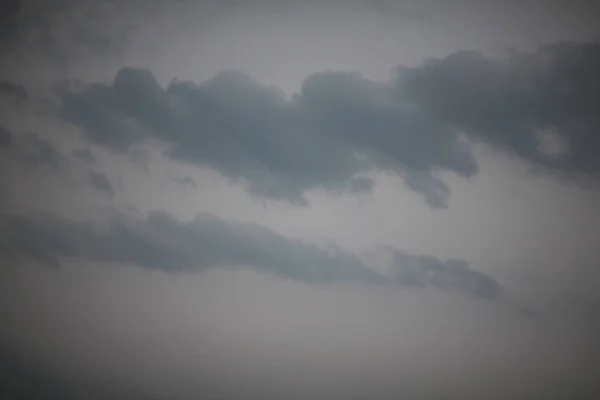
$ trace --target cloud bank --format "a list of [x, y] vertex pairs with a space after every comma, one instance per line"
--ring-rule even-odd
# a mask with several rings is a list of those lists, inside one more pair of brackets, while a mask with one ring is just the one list
[[[305, 192], [315, 189], [358, 191], [371, 191], [374, 181], [360, 175], [375, 170], [391, 171], [397, 174], [433, 208], [447, 208], [451, 190], [438, 174], [444, 171], [468, 178], [477, 174], [478, 166], [468, 144], [459, 138], [465, 133], [471, 140], [481, 141], [548, 170], [569, 175], [598, 173], [599, 166], [597, 154], [600, 149], [598, 107], [600, 96], [600, 45], [561, 44], [542, 48], [532, 53], [513, 52], [503, 58], [489, 58], [472, 51], [457, 52], [442, 59], [433, 59], [418, 67], [397, 67], [394, 80], [386, 83], [374, 82], [355, 73], [330, 71], [313, 75], [306, 79], [300, 92], [288, 101], [275, 89], [262, 84], [240, 72], [225, 71], [203, 84], [174, 80], [165, 88], [160, 86], [149, 70], [128, 67], [120, 70], [111, 85], [94, 83], [79, 91], [64, 85], [58, 92], [61, 102], [60, 116], [64, 119], [81, 127], [89, 140], [117, 151], [123, 151], [148, 138], [158, 139], [169, 145], [168, 156], [176, 160], [213, 168], [232, 180], [245, 182], [250, 193], [273, 199], [286, 200], [299, 205], [306, 204]], [[550, 155], [540, 148], [539, 131], [552, 129], [565, 139], [567, 151]]]
[[432, 125], [426, 117], [393, 103], [389, 88], [350, 73], [330, 72], [313, 76], [306, 81], [300, 94], [290, 101], [281, 97], [276, 90], [260, 84], [242, 73], [230, 71], [220, 73], [213, 79], [199, 86], [193, 83], [174, 81], [165, 89], [160, 86], [150, 72], [142, 69], [125, 68], [120, 70], [112, 85], [94, 84], [79, 92], [66, 88], [58, 91], [62, 102], [60, 114], [62, 118], [80, 126], [91, 141], [117, 151], [124, 151], [145, 138], [157, 138], [171, 145], [168, 156], [174, 159], [214, 168], [230, 179], [245, 181], [251, 193], [273, 199], [287, 200], [295, 204], [306, 204], [305, 193], [309, 190], [321, 188], [336, 191], [369, 191], [374, 182], [359, 174], [378, 169], [394, 171], [406, 178], [409, 186], [423, 195], [431, 206], [446, 207], [449, 189], [436, 175], [438, 170], [449, 170], [463, 176], [472, 176], [478, 169], [467, 145], [459, 142], [456, 135], [436, 124]]
[[25, 87], [19, 84], [10, 81], [2, 80], [0, 83], [0, 94], [9, 98], [12, 99], [14, 103], [19, 104], [25, 102], [29, 96], [29, 95]]
[[111, 198], [114, 197], [114, 191], [109, 179], [106, 174], [100, 172], [94, 171], [90, 171], [87, 175], [88, 181], [94, 188], [101, 192], [108, 194]]
[[[600, 43], [579, 44], [562, 43], [542, 47], [532, 53], [513, 50], [504, 58], [488, 58], [475, 51], [461, 51], [442, 59], [431, 59], [422, 66], [415, 68], [397, 68], [397, 89], [398, 97], [412, 103], [443, 125], [462, 130], [475, 140], [480, 140], [552, 171], [568, 174], [597, 174], [600, 170], [600, 64]], [[545, 129], [552, 129], [565, 140], [567, 148], [563, 155], [548, 154], [539, 148], [538, 133]]]
[[59, 268], [62, 258], [80, 258], [98, 262], [128, 264], [171, 272], [192, 272], [218, 267], [250, 267], [262, 272], [301, 282], [322, 284], [345, 283], [392, 284], [417, 287], [428, 284], [443, 290], [456, 291], [475, 297], [491, 300], [498, 299], [502, 288], [493, 278], [472, 269], [463, 261], [442, 261], [432, 257], [416, 256], [397, 251], [394, 265], [398, 273], [391, 279], [370, 268], [355, 254], [335, 247], [325, 248], [285, 237], [267, 228], [254, 224], [237, 223], [220, 219], [208, 213], [201, 214], [189, 222], [180, 222], [172, 215], [164, 211], [153, 211], [144, 219], [134, 218], [122, 213], [113, 214], [106, 224], [98, 225], [74, 221], [48, 214], [27, 217], [22, 215], [8, 214], [0, 216], [0, 256], [13, 258], [26, 257], [49, 267]]

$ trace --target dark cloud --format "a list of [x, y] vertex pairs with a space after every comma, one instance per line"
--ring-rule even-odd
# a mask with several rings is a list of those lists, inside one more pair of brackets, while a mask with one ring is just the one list
[[[171, 145], [168, 155], [174, 159], [214, 168], [230, 179], [245, 182], [249, 191], [257, 195], [306, 205], [304, 194], [311, 189], [344, 190], [370, 190], [372, 183], [357, 181], [359, 174], [376, 169], [396, 172], [404, 179], [407, 186], [421, 194], [429, 205], [436, 208], [447, 207], [450, 189], [438, 176], [439, 171], [449, 171], [464, 177], [476, 175], [478, 168], [468, 145], [458, 138], [462, 131], [472, 140], [480, 140], [550, 170], [565, 173], [588, 174], [600, 171], [600, 85], [600, 44], [561, 44], [543, 47], [532, 53], [514, 51], [504, 58], [489, 58], [472, 51], [460, 51], [442, 59], [433, 59], [418, 67], [399, 67], [396, 79], [387, 83], [373, 82], [354, 73], [334, 72], [318, 73], [306, 79], [300, 92], [290, 101], [280, 96], [277, 90], [263, 85], [239, 72], [227, 71], [200, 85], [176, 80], [163, 89], [148, 70], [129, 68], [120, 70], [111, 85], [93, 84], [80, 91], [65, 88], [60, 92], [62, 117], [82, 127], [92, 141], [122, 152], [145, 137], [158, 138]], [[539, 132], [550, 129], [565, 137], [567, 152], [550, 155], [540, 147]]]
[[427, 14], [420, 4], [416, 2], [412, 3], [408, 2], [398, 2], [394, 0], [368, 0], [367, 5], [385, 16], [391, 16], [411, 21], [423, 21]]
[[69, 2], [65, 0], [33, 3], [19, 0], [10, 0], [6, 7], [11, 10], [3, 19], [6, 33], [3, 32], [4, 44], [3, 50], [13, 55], [25, 51], [38, 51], [63, 65], [66, 58], [65, 49], [62, 49], [56, 34], [59, 27], [55, 23], [69, 10]]
[[18, 24], [17, 20], [19, 16], [20, 10], [20, 0], [7, 0], [0, 3], [0, 41], [8, 41], [13, 40], [17, 37], [18, 33]]
[[20, 149], [19, 147], [20, 154], [24, 162], [29, 166], [35, 168], [49, 166], [58, 169], [65, 169], [71, 166], [67, 157], [55, 147], [55, 145], [37, 133], [32, 132], [20, 136], [19, 139]]
[[74, 399], [78, 398], [68, 383], [61, 378], [59, 373], [53, 369], [50, 365], [23, 355], [6, 344], [0, 344], [0, 398], [5, 399], [28, 399], [32, 400], [43, 399]]
[[112, 197], [114, 197], [114, 191], [109, 179], [105, 174], [100, 172], [94, 171], [90, 171], [87, 176], [89, 183], [95, 188], [100, 191], [108, 194]]
[[[19, 183], [31, 178], [30, 172], [40, 173], [49, 171], [55, 177], [70, 178], [71, 168], [71, 160], [66, 156], [51, 142], [35, 132], [13, 134], [9, 129], [0, 125], [0, 159], [2, 163], [0, 177], [0, 210], [23, 202], [19, 197]], [[51, 177], [46, 175], [46, 179]]]
[[10, 55], [13, 59], [13, 68], [19, 68], [19, 64], [26, 61], [29, 55], [36, 54], [35, 62], [43, 61], [46, 67], [54, 67], [65, 68], [68, 63], [78, 58], [87, 58], [94, 55], [109, 56], [120, 53], [127, 42], [130, 33], [136, 26], [136, 21], [157, 11], [161, 2], [155, 1], [121, 0], [117, 1], [105, 0], [60, 0], [46, 1], [6, 0], [1, 3], [0, 14], [0, 55], [5, 56]]
[[408, 177], [410, 187], [424, 195], [432, 206], [445, 207], [448, 189], [436, 176], [438, 170], [452, 171], [462, 176], [470, 176], [477, 172], [477, 165], [467, 145], [459, 143], [457, 135], [418, 113], [393, 102], [393, 93], [388, 86], [369, 81], [356, 74], [331, 72], [314, 75], [306, 80], [300, 93], [291, 101], [282, 98], [276, 89], [264, 86], [240, 72], [226, 71], [200, 86], [190, 82], [174, 81], [164, 90], [150, 72], [142, 69], [125, 68], [120, 70], [111, 85], [93, 84], [81, 91], [71, 90], [66, 84], [58, 92], [62, 100], [61, 117], [81, 127], [92, 141], [121, 152], [146, 137], [159, 138], [171, 145], [168, 155], [174, 159], [214, 168], [230, 179], [246, 181], [249, 192], [257, 195], [306, 205], [305, 192], [312, 189], [363, 191], [372, 189], [372, 182], [356, 175], [376, 169], [389, 170]]
[[395, 250], [396, 274], [391, 281], [367, 266], [356, 255], [337, 248], [324, 249], [298, 240], [288, 239], [260, 225], [238, 223], [222, 220], [205, 212], [189, 222], [180, 222], [172, 215], [163, 211], [152, 211], [144, 220], [120, 213], [108, 219], [105, 225], [99, 226], [71, 221], [52, 215], [29, 217], [18, 215], [4, 215], [0, 217], [0, 255], [7, 257], [23, 256], [52, 267], [59, 267], [61, 258], [78, 257], [100, 262], [134, 264], [142, 267], [160, 269], [167, 271], [196, 271], [216, 267], [251, 267], [260, 271], [303, 282], [324, 283], [360, 282], [379, 284], [389, 283], [417, 287], [429, 285], [442, 290], [455, 291], [479, 298], [498, 299], [502, 288], [493, 278], [471, 269], [465, 261], [451, 260], [445, 262], [432, 257], [411, 255]]
[[141, 149], [137, 148], [130, 152], [128, 158], [132, 163], [148, 173], [150, 172], [149, 166], [151, 161], [151, 155], [147, 149]]
[[94, 143], [105, 146], [116, 152], [125, 152], [128, 148], [141, 139], [140, 133], [136, 134], [131, 119], [127, 119], [127, 114], [121, 110], [119, 105], [115, 103], [117, 99], [112, 91], [104, 85], [96, 84], [86, 87], [83, 93], [75, 92], [72, 84], [65, 82], [56, 85], [56, 90], [62, 100], [62, 104], [59, 113], [62, 118], [85, 128], [86, 135]]
[[174, 181], [184, 186], [189, 186], [194, 188], [197, 189], [198, 187], [197, 183], [194, 178], [191, 177], [187, 175], [185, 176], [179, 177], [177, 176], [173, 177]]
[[93, 154], [89, 149], [85, 148], [86, 149], [80, 149], [76, 150], [71, 153], [72, 157], [77, 159], [83, 161], [90, 163], [95, 161], [95, 158]]
[[13, 142], [12, 133], [8, 129], [1, 125], [0, 126], [0, 147], [4, 148], [8, 148], [12, 146]]
[[451, 260], [443, 261], [430, 256], [407, 254], [401, 251], [394, 251], [394, 281], [401, 286], [412, 286], [417, 287], [432, 286], [445, 291], [461, 292], [476, 297], [495, 301], [501, 294], [502, 288], [494, 279], [469, 267], [468, 263], [462, 260]]
[[193, 271], [220, 266], [247, 266], [288, 278], [308, 282], [327, 282], [362, 281], [384, 283], [380, 275], [363, 265], [355, 255], [339, 250], [329, 251], [281, 236], [270, 230], [256, 225], [234, 223], [221, 220], [209, 214], [202, 214], [190, 222], [181, 223], [165, 211], [150, 212], [145, 220], [137, 220], [123, 215], [110, 219], [105, 227], [95, 227], [89, 224], [75, 222], [48, 215], [36, 219], [13, 215], [2, 216], [0, 224], [3, 230], [1, 252], [6, 256], [22, 255], [53, 267], [59, 266], [60, 257], [81, 257], [103, 262], [130, 263], [144, 267], [161, 269], [169, 271]]
[[406, 186], [414, 190], [423, 194], [424, 201], [432, 208], [443, 208], [447, 207], [447, 203], [450, 195], [450, 189], [442, 180], [427, 173], [410, 172], [412, 173], [405, 174], [405, 182]]
[[17, 103], [23, 103], [28, 97], [28, 93], [25, 87], [19, 84], [9, 81], [0, 81], [0, 93], [10, 97]]
[[[397, 86], [398, 97], [413, 104], [440, 124], [462, 130], [473, 139], [483, 141], [549, 170], [570, 174], [597, 174], [600, 169], [600, 43], [580, 44], [562, 43], [543, 47], [534, 52], [513, 51], [503, 58], [489, 58], [475, 51], [462, 51], [441, 59], [431, 59], [422, 66], [411, 68], [399, 68]], [[552, 129], [564, 138], [567, 148], [563, 154], [548, 154], [539, 147], [538, 135], [540, 130]]]

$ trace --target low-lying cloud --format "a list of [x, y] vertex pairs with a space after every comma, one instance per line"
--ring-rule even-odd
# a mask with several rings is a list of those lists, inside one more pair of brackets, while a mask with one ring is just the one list
[[89, 140], [117, 151], [124, 151], [146, 137], [160, 138], [172, 146], [167, 155], [174, 159], [214, 168], [230, 179], [246, 181], [249, 192], [260, 196], [287, 201], [300, 205], [306, 204], [305, 193], [309, 190], [321, 188], [329, 190], [370, 191], [374, 182], [360, 174], [376, 169], [390, 170], [406, 177], [410, 187], [424, 195], [431, 206], [446, 207], [449, 189], [436, 175], [438, 170], [448, 170], [463, 176], [472, 176], [478, 169], [467, 145], [458, 141], [458, 136], [436, 124], [432, 125], [422, 114], [407, 110], [391, 101], [392, 94], [387, 87], [350, 73], [332, 72], [314, 75], [306, 81], [300, 94], [290, 101], [280, 96], [278, 91], [257, 82], [240, 72], [225, 71], [202, 85], [186, 82], [174, 81], [165, 89], [158, 84], [150, 71], [131, 68], [120, 69], [112, 85], [92, 84], [81, 92], [66, 89], [60, 90], [62, 118], [82, 127]]
[[[600, 43], [577, 44], [561, 43], [540, 48], [535, 52], [512, 51], [505, 57], [491, 58], [474, 51], [460, 51], [442, 59], [432, 59], [417, 68], [397, 68], [397, 97], [413, 104], [442, 125], [466, 132], [473, 139], [482, 141], [537, 165], [566, 174], [597, 174], [600, 170], [600, 67]], [[563, 154], [550, 154], [539, 147], [538, 132], [549, 129], [554, 130], [566, 143], [568, 150]]]
[[73, 158], [87, 163], [91, 163], [95, 161], [95, 157], [92, 152], [88, 149], [86, 148], [82, 148], [84, 149], [79, 149], [72, 152], [71, 155]]
[[65, 170], [69, 169], [71, 165], [69, 158], [65, 155], [50, 141], [39, 134], [34, 132], [19, 135], [19, 142], [20, 146], [19, 150], [21, 158], [25, 164], [32, 168], [48, 167]]
[[19, 104], [25, 102], [29, 96], [29, 95], [25, 87], [19, 84], [9, 81], [4, 80], [0, 82], [0, 95], [7, 97], [15, 103]]
[[0, 126], [0, 147], [7, 149], [11, 147], [13, 143], [13, 139], [11, 131], [7, 128], [1, 125]]
[[[98, 262], [128, 264], [171, 272], [194, 272], [216, 267], [249, 267], [262, 272], [301, 282], [322, 284], [347, 283], [393, 284], [417, 287], [428, 284], [443, 290], [457, 291], [471, 296], [493, 300], [502, 292], [500, 286], [493, 278], [471, 269], [465, 261], [442, 261], [432, 257], [412, 256], [400, 251], [396, 252], [395, 265], [398, 273], [391, 279], [370, 268], [355, 254], [336, 247], [325, 248], [298, 240], [287, 238], [267, 228], [255, 224], [231, 222], [207, 213], [201, 214], [189, 222], [180, 222], [172, 215], [164, 211], [152, 211], [143, 220], [117, 212], [105, 224], [99, 225], [74, 221], [48, 214], [34, 216], [4, 215], [0, 216], [0, 255], [7, 257], [26, 257], [49, 267], [59, 268], [62, 258], [80, 258]], [[409, 279], [405, 273], [410, 270], [412, 274]]]
[[[502, 58], [489, 58], [477, 52], [461, 51], [442, 59], [433, 59], [418, 67], [399, 67], [393, 80], [386, 83], [374, 82], [353, 72], [319, 72], [306, 79], [299, 93], [287, 101], [276, 89], [262, 84], [240, 72], [226, 71], [200, 85], [187, 81], [174, 80], [165, 88], [160, 86], [150, 71], [136, 68], [121, 68], [111, 85], [96, 83], [79, 90], [63, 86], [58, 92], [61, 102], [60, 117], [81, 127], [91, 141], [117, 151], [125, 151], [145, 138], [160, 139], [170, 146], [166, 154], [173, 159], [213, 168], [232, 180], [245, 182], [249, 191], [259, 196], [288, 201], [299, 205], [306, 204], [305, 192], [315, 189], [358, 191], [370, 191], [374, 183], [360, 174], [375, 170], [394, 171], [433, 208], [447, 208], [451, 190], [438, 174], [444, 170], [468, 178], [478, 173], [478, 166], [468, 144], [460, 139], [463, 133], [472, 140], [482, 141], [549, 170], [566, 174], [594, 174], [600, 167], [596, 155], [600, 149], [598, 109], [599, 99], [600, 44], [562, 44], [541, 48], [533, 53], [513, 52]], [[569, 152], [550, 154], [539, 146], [539, 131], [551, 129], [565, 140]]]
[[492, 278], [482, 273], [469, 268], [469, 264], [462, 260], [451, 260], [443, 261], [431, 256], [421, 255], [413, 255], [396, 250], [393, 255], [394, 259], [393, 282], [402, 286], [415, 286], [419, 287], [432, 286], [445, 291], [459, 291], [477, 297], [491, 299], [495, 299], [499, 297], [502, 291], [501, 286]]
[[106, 174], [100, 172], [94, 171], [90, 171], [87, 175], [88, 181], [94, 188], [103, 193], [108, 194], [112, 198], [114, 195], [114, 191], [109, 179]]

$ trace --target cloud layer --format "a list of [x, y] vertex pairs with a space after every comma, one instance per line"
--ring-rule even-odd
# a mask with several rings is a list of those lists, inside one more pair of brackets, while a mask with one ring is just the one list
[[479, 272], [470, 269], [467, 262], [460, 260], [452, 260], [442, 261], [434, 257], [422, 255], [411, 255], [401, 251], [394, 251], [394, 264], [393, 279], [396, 284], [403, 286], [432, 286], [445, 291], [457, 291], [469, 294], [476, 297], [495, 299], [501, 295], [502, 290], [500, 285], [493, 279]]
[[[532, 53], [513, 51], [505, 58], [488, 58], [475, 51], [461, 51], [442, 59], [431, 59], [422, 66], [415, 68], [398, 68], [398, 97], [412, 103], [445, 126], [456, 128], [468, 133], [471, 138], [481, 140], [536, 164], [557, 172], [592, 174], [600, 173], [600, 58], [600, 43], [574, 44], [563, 43], [542, 47]], [[539, 148], [538, 133], [549, 128], [565, 139], [567, 150], [559, 156], [547, 154]]]
[[14, 103], [18, 104], [22, 103], [28, 99], [29, 95], [27, 91], [24, 86], [15, 83], [10, 81], [2, 80], [0, 83], [0, 94], [9, 98], [13, 100]]
[[[1, 215], [0, 220], [0, 255], [4, 257], [26, 257], [53, 268], [60, 267], [61, 258], [81, 258], [99, 262], [133, 264], [142, 267], [174, 272], [181, 271], [198, 271], [216, 267], [247, 267], [300, 282], [326, 284], [337, 283], [351, 283], [394, 284], [417, 287], [429, 284], [443, 290], [456, 291], [476, 297], [492, 300], [499, 297], [501, 290], [500, 285], [492, 278], [469, 268], [465, 261], [443, 261], [430, 257], [409, 255], [397, 250], [394, 267], [397, 272], [392, 280], [370, 268], [356, 255], [335, 247], [325, 248], [285, 237], [259, 225], [230, 222], [205, 213], [188, 222], [180, 222], [166, 211], [153, 211], [144, 219], [134, 218], [121, 213], [114, 214], [103, 226], [77, 222], [48, 214], [28, 217], [21, 215]], [[410, 269], [411, 275], [405, 274]]]
[[[277, 89], [263, 85], [240, 72], [225, 71], [203, 84], [174, 80], [165, 89], [159, 85], [149, 70], [131, 68], [120, 69], [111, 85], [92, 84], [80, 91], [63, 86], [59, 92], [62, 118], [81, 127], [89, 139], [117, 151], [124, 151], [145, 138], [160, 139], [171, 147], [167, 154], [174, 159], [214, 168], [230, 179], [245, 181], [251, 193], [274, 199], [284, 199], [296, 204], [306, 204], [305, 193], [313, 189], [369, 191], [374, 183], [360, 174], [375, 170], [392, 171], [401, 176], [408, 187], [421, 194], [432, 208], [447, 208], [450, 189], [438, 176], [439, 171], [449, 171], [463, 177], [472, 177], [479, 169], [467, 143], [459, 140], [461, 132], [552, 171], [569, 174], [598, 172], [600, 143], [598, 137], [600, 48], [597, 44], [579, 45], [564, 44], [541, 48], [535, 53], [514, 52], [503, 58], [492, 59], [471, 51], [458, 52], [442, 59], [433, 59], [416, 68], [398, 67], [395, 79], [387, 83], [378, 83], [349, 72], [327, 72], [315, 74], [306, 79], [300, 92], [290, 100], [283, 98]], [[539, 132], [550, 128], [566, 141], [567, 151], [550, 155], [540, 148]]]
[[62, 101], [61, 116], [66, 120], [81, 126], [90, 140], [118, 151], [124, 151], [146, 137], [159, 138], [172, 146], [168, 153], [171, 158], [214, 168], [230, 179], [246, 181], [251, 193], [274, 199], [284, 199], [296, 204], [306, 204], [305, 191], [320, 188], [331, 190], [369, 191], [374, 183], [360, 174], [376, 169], [394, 171], [405, 177], [408, 186], [423, 194], [429, 205], [445, 208], [450, 189], [436, 176], [437, 170], [448, 170], [463, 176], [472, 176], [478, 169], [467, 145], [459, 142], [456, 135], [437, 124], [431, 124], [425, 116], [394, 103], [389, 88], [351, 73], [331, 72], [315, 75], [307, 79], [300, 93], [291, 102], [281, 97], [276, 90], [260, 84], [242, 73], [230, 71], [221, 73], [211, 80], [199, 86], [190, 82], [173, 81], [166, 89], [160, 87], [150, 72], [142, 69], [126, 68], [119, 71], [112, 85], [92, 84], [81, 92], [63, 88], [59, 93]]
[[1, 125], [0, 126], [0, 147], [4, 148], [5, 149], [9, 148], [12, 146], [13, 142], [12, 134], [9, 129]]
[[112, 198], [114, 195], [114, 191], [110, 182], [109, 178], [103, 173], [95, 171], [90, 171], [87, 175], [88, 181], [91, 185], [99, 191], [108, 194]]
[[24, 166], [31, 168], [49, 167], [58, 170], [67, 171], [71, 165], [69, 158], [65, 155], [50, 141], [36, 132], [29, 132], [16, 135], [4, 126], [0, 125], [0, 147], [14, 155], [19, 164], [14, 167], [21, 168]]

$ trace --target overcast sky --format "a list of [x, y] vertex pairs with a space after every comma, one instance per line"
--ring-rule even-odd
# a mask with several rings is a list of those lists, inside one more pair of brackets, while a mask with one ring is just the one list
[[0, 345], [54, 367], [68, 381], [127, 388], [163, 398], [282, 399], [473, 399], [590, 398], [600, 395], [600, 246], [600, 187], [600, 48], [599, 9], [590, 1], [236, 0], [210, 1], [174, 0], [11, 0], [0, 11], [0, 116]]

